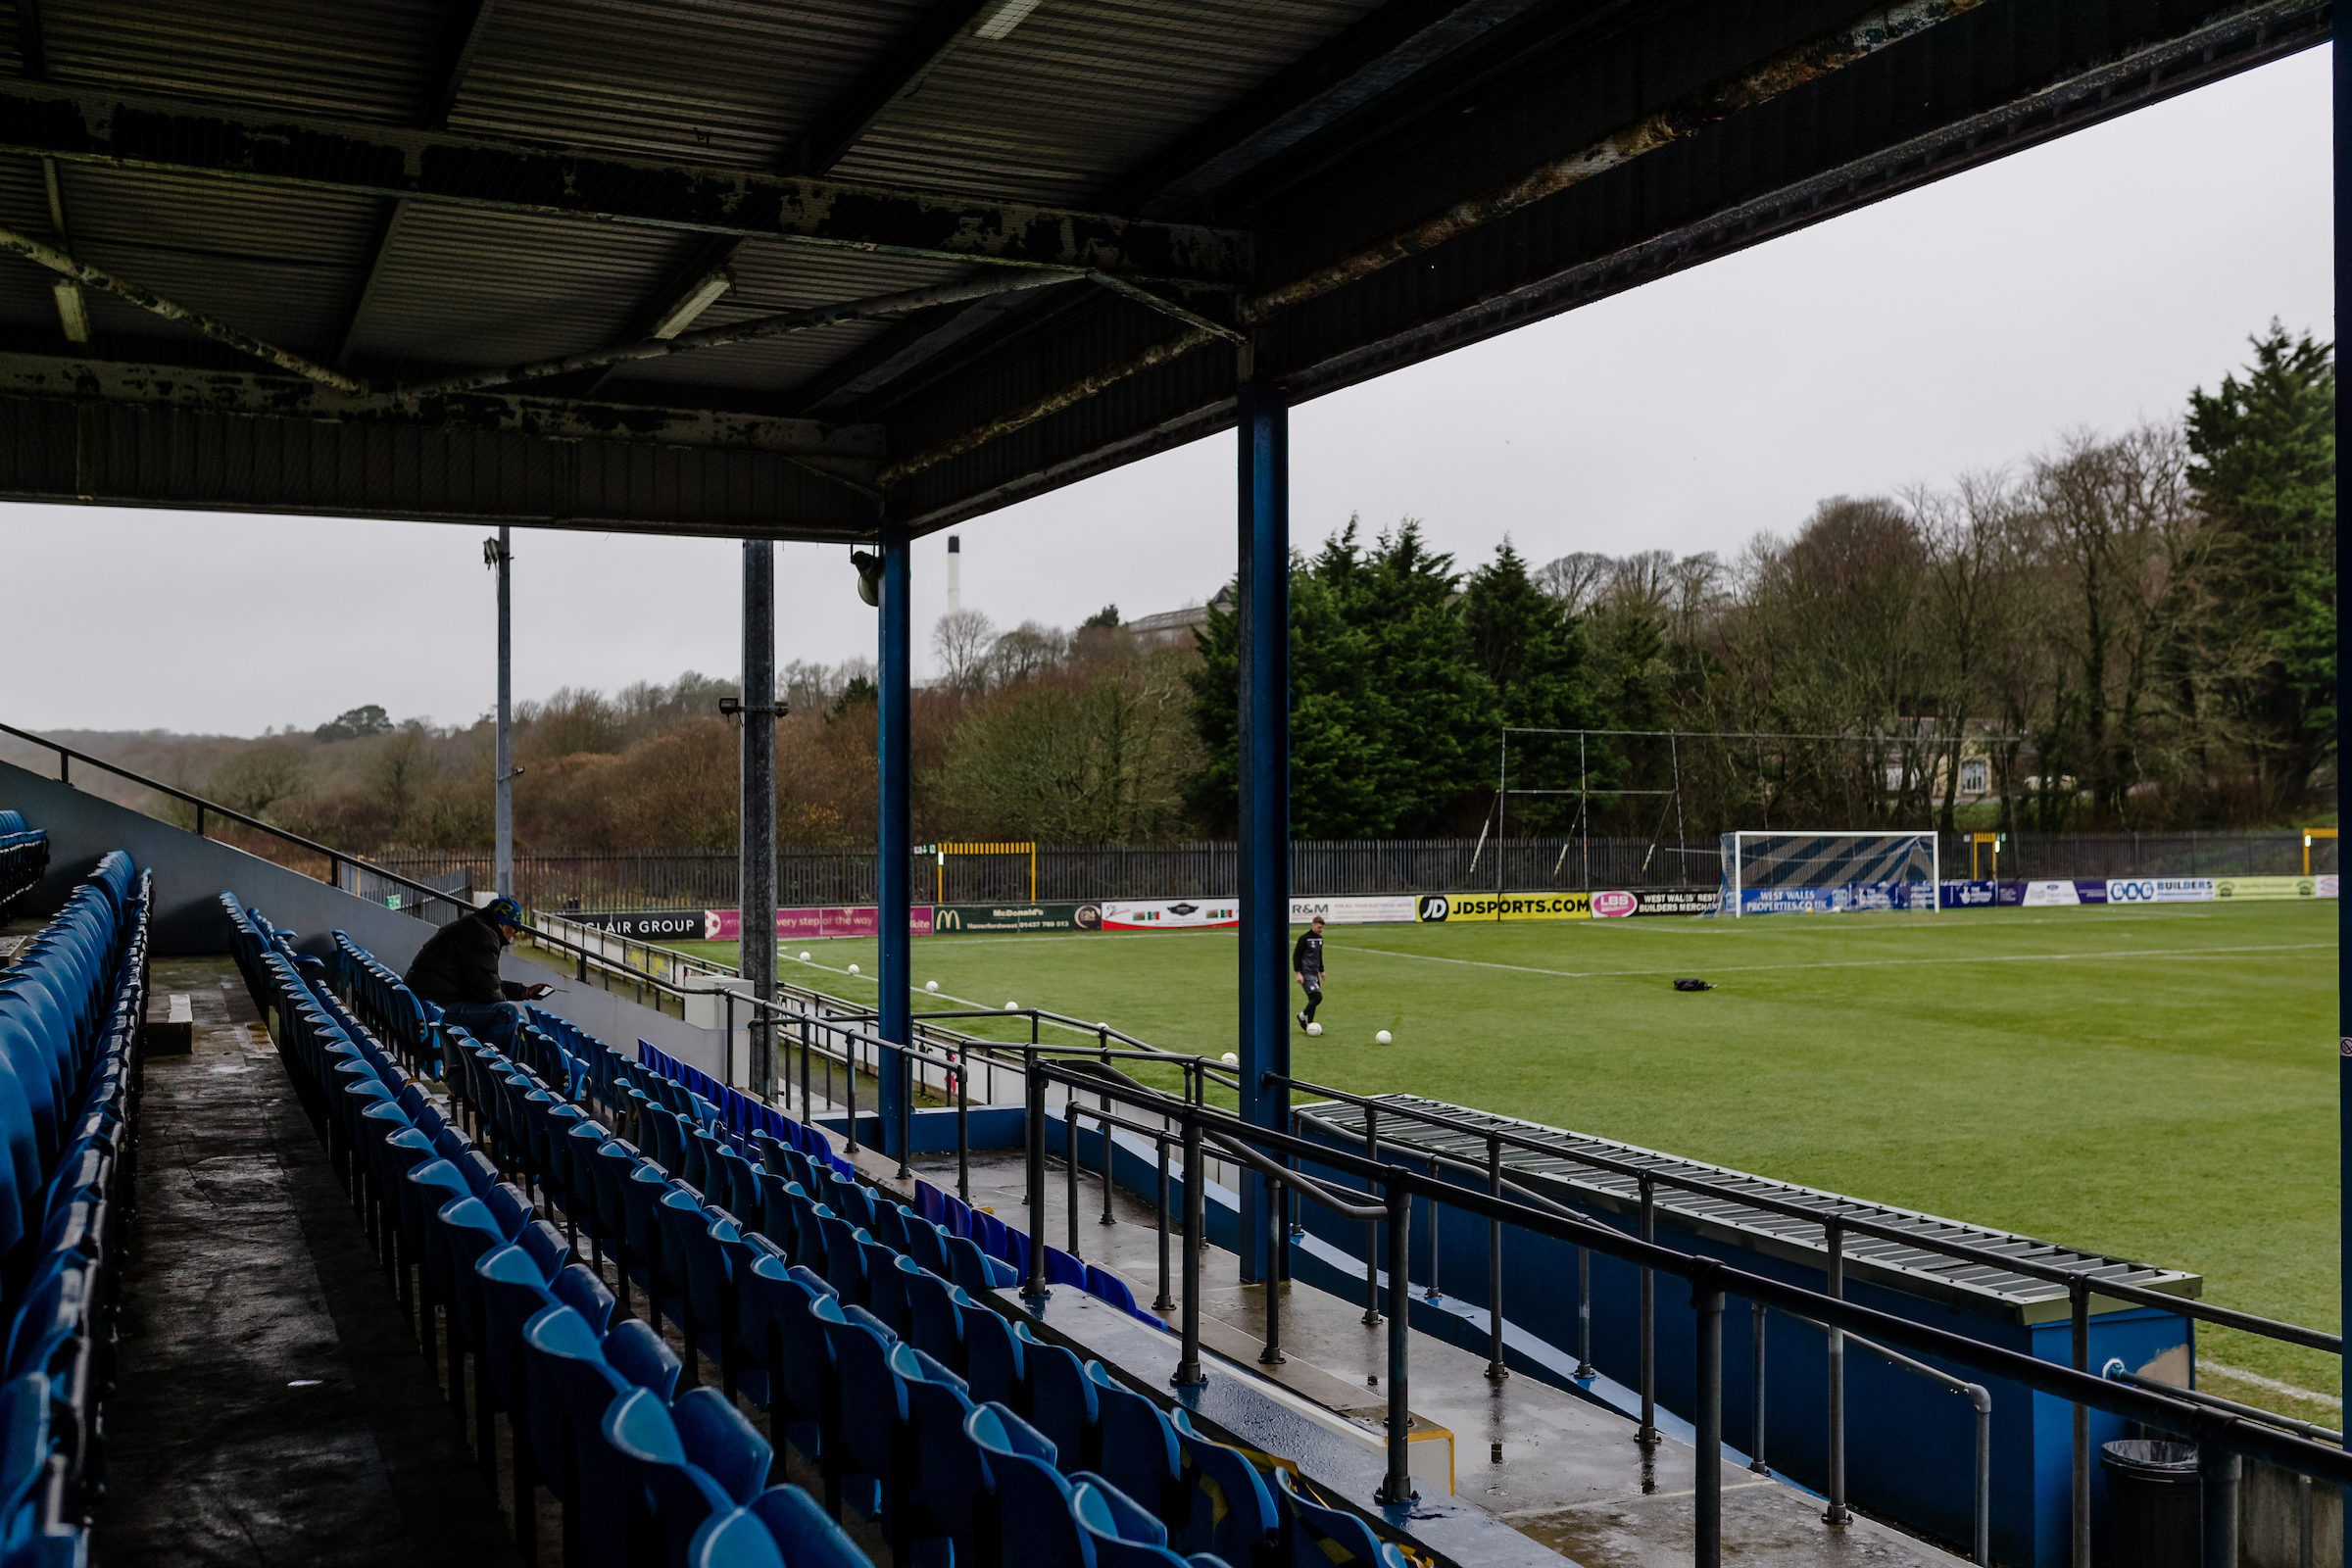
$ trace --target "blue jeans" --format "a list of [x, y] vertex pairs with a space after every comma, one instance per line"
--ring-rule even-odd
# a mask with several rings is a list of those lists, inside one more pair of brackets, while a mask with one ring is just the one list
[[441, 1004], [445, 1024], [463, 1028], [476, 1040], [504, 1051], [512, 1050], [525, 1018], [521, 1005], [517, 1003], [503, 1002], [495, 1004]]

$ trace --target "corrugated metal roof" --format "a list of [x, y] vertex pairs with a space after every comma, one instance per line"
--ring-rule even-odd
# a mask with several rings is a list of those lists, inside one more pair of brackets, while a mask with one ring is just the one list
[[[1709, 1189], [1701, 1193], [1656, 1181], [1653, 1200], [1662, 1224], [1812, 1267], [1824, 1267], [1828, 1254], [1827, 1219], [1836, 1216], [2112, 1283], [2189, 1298], [2201, 1295], [2202, 1277], [1775, 1180], [1626, 1144], [1402, 1094], [1372, 1097], [1380, 1106], [1434, 1114], [1472, 1132], [1417, 1123], [1404, 1115], [1382, 1115], [1377, 1130], [1380, 1146], [1439, 1152], [1484, 1167], [1490, 1130], [1543, 1146], [1548, 1152], [1505, 1147], [1501, 1158], [1513, 1181], [1570, 1206], [1624, 1215], [1639, 1213], [1641, 1177], [1587, 1162], [1595, 1159]], [[1844, 1241], [1845, 1274], [2029, 1323], [2064, 1318], [2070, 1310], [2067, 1286], [1921, 1246], [1848, 1232]], [[1361, 1106], [1323, 1102], [1297, 1107], [1360, 1139], [1366, 1122]], [[2093, 1292], [2092, 1311], [2127, 1310], [2126, 1304]]]
[[[1838, 0], [1044, 0], [1001, 38], [935, 29], [936, 0], [50, 0], [1, 11], [0, 218], [12, 229], [52, 239], [38, 161], [60, 159], [70, 240], [86, 259], [284, 348], [373, 383], [364, 396], [399, 404], [389, 385], [607, 350], [645, 328], [702, 269], [731, 254], [740, 283], [698, 326], [956, 278], [971, 263], [900, 260], [890, 249], [1130, 270], [1212, 322], [1234, 318], [1234, 293], [1284, 282], [1438, 213], [1457, 216], [1458, 233], [1356, 256], [1362, 268], [1273, 313], [1256, 332], [1256, 373], [1310, 397], [2327, 39], [2325, 0], [1912, 0], [1858, 23]], [[1209, 432], [1229, 419], [1236, 353], [1141, 304], [1080, 285], [533, 381], [533, 395], [641, 408], [563, 425], [640, 442], [716, 412], [760, 420], [808, 409], [873, 428], [889, 515], [925, 530]], [[274, 375], [233, 348], [90, 289], [95, 341], [70, 358], [109, 364], [113, 400], [190, 368]], [[0, 261], [0, 351], [35, 362], [0, 368], [16, 398], [56, 396], [65, 344], [47, 272]], [[1547, 199], [1490, 213], [1487, 193], [1669, 107], [1690, 132]], [[1808, 65], [1725, 119], [1690, 93], [1799, 57], [1841, 62], [1816, 81]], [[643, 527], [718, 516], [705, 497], [614, 482], [606, 499], [643, 495]], [[1186, 220], [1225, 226], [1213, 235], [1132, 222], [1175, 179]], [[848, 514], [830, 500], [769, 526], [836, 538]], [[176, 496], [169, 465], [116, 469], [157, 476], [157, 504], [220, 504], [218, 489]], [[374, 407], [369, 416], [432, 425], [447, 410]], [[1824, 27], [1871, 32], [1861, 50], [1821, 49]], [[262, 410], [280, 402], [258, 380], [220, 394]], [[138, 436], [148, 454], [183, 438], [182, 419]], [[709, 462], [672, 470], [681, 487], [732, 468]], [[1021, 202], [1072, 209], [1065, 217], [1004, 210]]]

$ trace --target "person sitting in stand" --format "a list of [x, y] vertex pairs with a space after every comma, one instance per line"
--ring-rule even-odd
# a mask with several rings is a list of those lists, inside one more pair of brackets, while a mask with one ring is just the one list
[[440, 928], [419, 950], [403, 979], [416, 997], [440, 1005], [445, 1023], [463, 1028], [484, 1043], [511, 1050], [525, 1019], [520, 1002], [546, 997], [554, 987], [502, 981], [499, 971], [500, 956], [521, 928], [520, 911], [514, 901], [502, 896]]

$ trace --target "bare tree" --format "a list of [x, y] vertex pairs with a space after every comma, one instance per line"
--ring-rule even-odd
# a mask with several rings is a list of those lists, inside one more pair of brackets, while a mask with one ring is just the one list
[[1570, 614], [1584, 614], [1593, 608], [1616, 566], [1614, 559], [1604, 554], [1592, 552], [1577, 552], [1555, 559], [1533, 574], [1537, 585], [1562, 603]]
[[989, 672], [989, 656], [997, 635], [993, 620], [979, 610], [963, 609], [940, 616], [932, 635], [932, 647], [941, 663], [942, 677], [949, 686], [961, 691], [984, 690]]

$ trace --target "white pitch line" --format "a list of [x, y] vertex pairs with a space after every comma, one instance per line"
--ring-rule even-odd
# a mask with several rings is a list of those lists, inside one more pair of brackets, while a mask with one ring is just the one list
[[2201, 1370], [2283, 1396], [2336, 1409], [2344, 1408], [2342, 1397], [2306, 1389], [2257, 1373], [2200, 1357], [2196, 1363]]
[[[910, 982], [908, 989], [911, 998], [946, 1000], [972, 1008], [985, 1015], [1004, 1017], [988, 1004], [941, 991], [934, 992], [915, 987]], [[878, 978], [818, 962], [813, 958], [803, 960], [794, 957], [793, 962], [808, 968], [821, 969], [849, 978], [879, 985]], [[1079, 1026], [1052, 1019], [1041, 1019], [1046, 1026], [1083, 1034], [1093, 1033]]]
[[[2333, 949], [2338, 945], [2332, 942], [2177, 950], [2131, 950], [2110, 952], [2043, 955], [2005, 955], [1975, 957], [1897, 958], [1768, 965], [1708, 965], [1709, 973], [1757, 972], [1883, 966], [1933, 965], [2118, 958], [2187, 957], [2246, 953]], [[1341, 951], [1568, 978], [1636, 977], [1676, 974], [1676, 969], [1567, 971], [1481, 960], [1473, 960], [1381, 949], [1348, 947]]]

